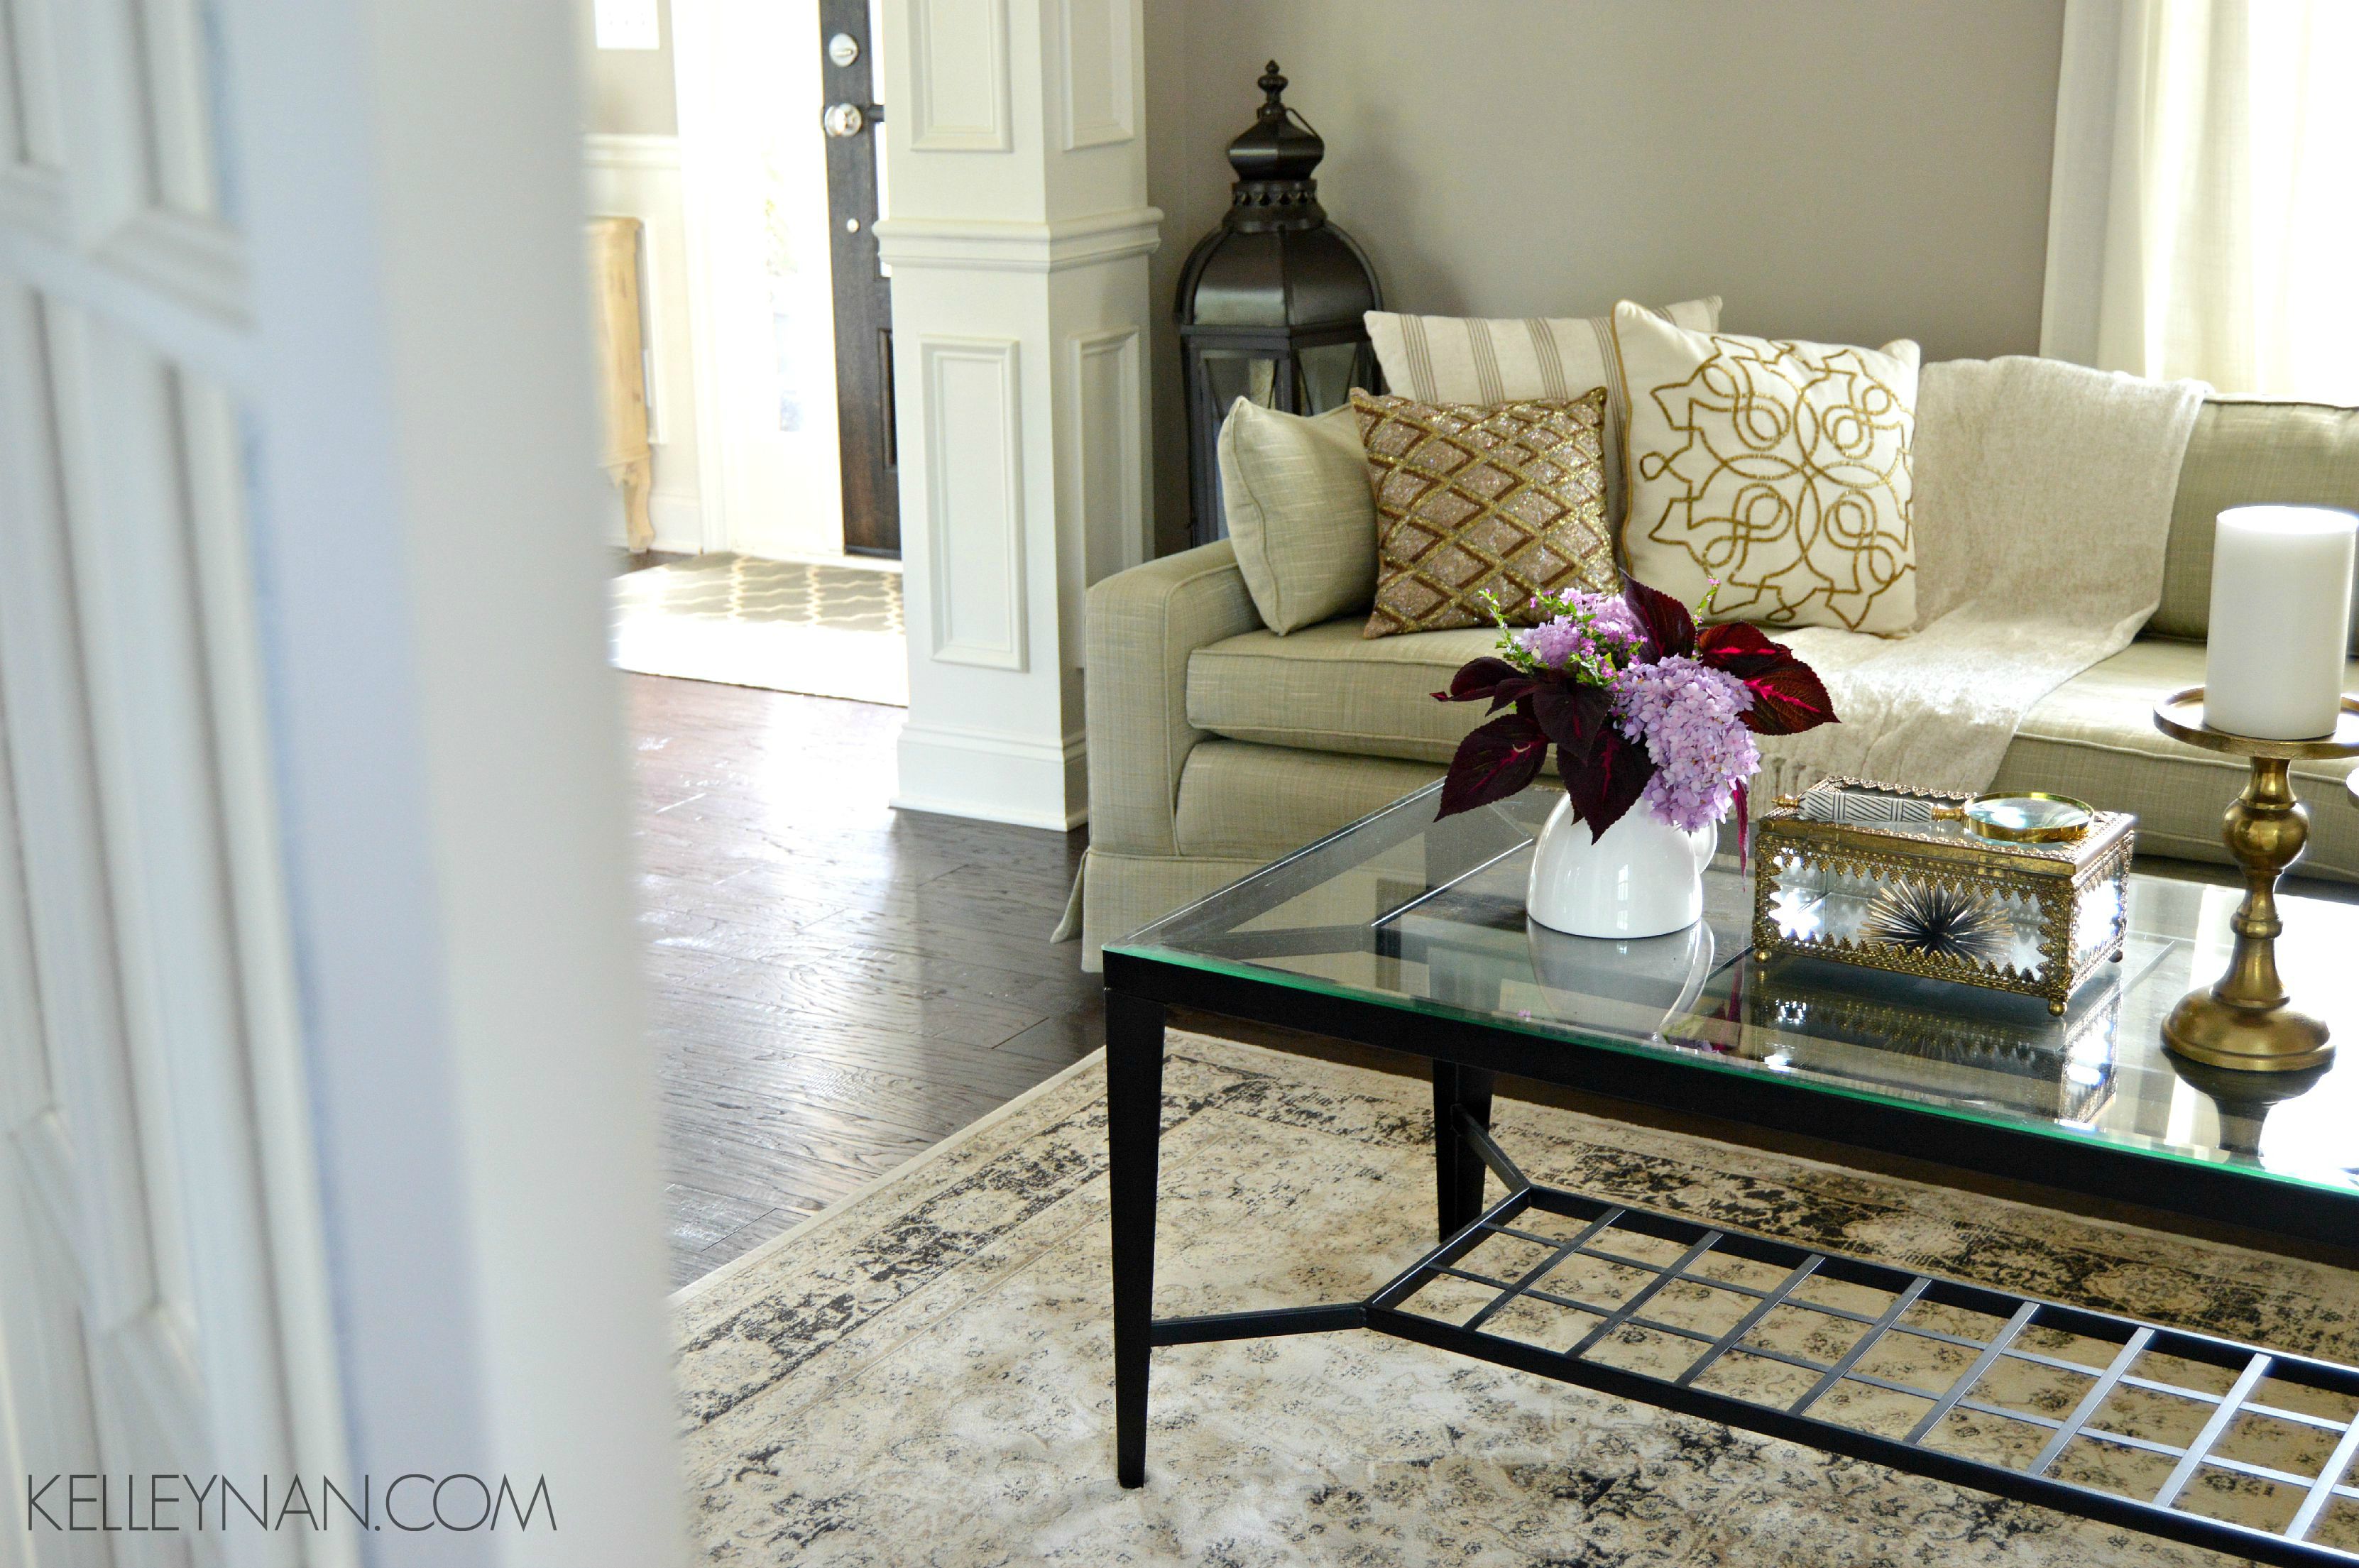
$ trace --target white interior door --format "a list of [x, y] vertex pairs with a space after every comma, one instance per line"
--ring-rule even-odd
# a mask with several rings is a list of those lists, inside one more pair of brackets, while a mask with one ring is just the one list
[[313, 1172], [307, 1142], [286, 917], [268, 811], [270, 760], [247, 558], [246, 468], [236, 394], [250, 367], [246, 267], [203, 49], [211, 16], [194, 0], [57, 6], [16, 0], [7, 8], [5, 209], [12, 265], [0, 281], [0, 448], [10, 454], [0, 554], [0, 698], [7, 744], [0, 757], [0, 1111], [8, 1142], [0, 1168], [0, 1432], [10, 1476], [28, 1476], [23, 1540], [34, 1562], [320, 1562], [291, 1539], [257, 1538], [234, 1560], [190, 1538], [125, 1550], [43, 1525], [93, 1523], [74, 1474], [282, 1474], [296, 1466], [345, 1473]]
[[[659, 1328], [655, 1159], [632, 991], [616, 741], [586, 508], [594, 505], [569, 23], [555, 9], [420, 0], [0, 0], [0, 1474], [28, 1478], [28, 1512], [0, 1529], [0, 1563], [662, 1563], [677, 1541]], [[216, 1475], [283, 1502], [290, 1475], [375, 1498], [402, 1472], [545, 1480], [553, 1506], [544, 1530], [429, 1528], [251, 1526], [186, 1496]], [[172, 1503], [177, 1530], [154, 1529], [157, 1476]]]
[[698, 316], [701, 347], [711, 354], [726, 549], [779, 559], [834, 558], [842, 554], [842, 493], [834, 376], [835, 358], [825, 160], [820, 127], [819, 30], [815, 0], [674, 0], [675, 56], [679, 80], [680, 147], [692, 266], [704, 296]]

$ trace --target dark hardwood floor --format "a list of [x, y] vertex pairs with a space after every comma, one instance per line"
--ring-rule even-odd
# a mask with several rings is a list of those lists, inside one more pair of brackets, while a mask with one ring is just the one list
[[[901, 709], [625, 674], [634, 748], [640, 920], [647, 938], [651, 1033], [659, 1051], [673, 1281], [683, 1285], [748, 1250], [1073, 1062], [1103, 1042], [1100, 982], [1079, 970], [1079, 945], [1049, 942], [1086, 838], [889, 810]], [[2060, 1200], [2041, 1189], [1506, 1080], [1502, 1094], [2037, 1203]], [[1174, 1022], [1372, 1068], [1422, 1074], [1414, 1059], [1227, 1020], [1181, 1014]], [[2130, 1207], [2062, 1200], [2061, 1206], [2165, 1229], [2217, 1231]], [[2218, 1238], [2310, 1255], [2303, 1245], [2237, 1233]], [[2229, 880], [2225, 869], [2173, 864], [2159, 870]], [[2349, 898], [2356, 889], [2312, 885], [2299, 890]]]
[[900, 709], [653, 677], [625, 675], [634, 753], [640, 921], [647, 942], [651, 1031], [660, 1056], [673, 1283], [685, 1284], [814, 1213], [1097, 1048], [1103, 1038], [1099, 979], [1079, 971], [1079, 945], [1049, 942], [1086, 837], [889, 810]]

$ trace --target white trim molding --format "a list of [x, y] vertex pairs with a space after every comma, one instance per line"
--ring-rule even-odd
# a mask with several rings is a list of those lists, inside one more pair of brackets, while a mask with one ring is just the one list
[[1016, 671], [1028, 668], [1025, 529], [1018, 343], [1016, 340], [925, 337], [916, 343], [926, 437], [929, 657], [936, 661]]
[[1159, 245], [1162, 211], [1145, 207], [1050, 222], [1018, 222], [960, 219], [887, 218], [875, 226], [882, 258], [896, 269], [927, 267], [1032, 273], [1048, 273], [1110, 263], [1151, 253]]
[[1146, 463], [1145, 331], [1140, 326], [1125, 325], [1072, 335], [1069, 340], [1067, 396], [1073, 412], [1071, 496], [1080, 508], [1084, 581], [1090, 583], [1142, 563], [1147, 556], [1149, 534]]
[[1057, 0], [1062, 92], [1063, 147], [1067, 151], [1126, 143], [1136, 136], [1132, 7], [1123, 0]]
[[911, 0], [912, 45], [909, 57], [914, 88], [911, 147], [920, 151], [1007, 152], [1014, 147], [1008, 59], [1008, 11], [1006, 0]]
[[[898, 743], [899, 785], [891, 801], [892, 807], [1066, 832], [1086, 822], [1086, 735], [1082, 732], [1068, 734], [1059, 745], [1033, 741], [1019, 735], [957, 726], [922, 724], [913, 720], [904, 727]], [[1042, 808], [1038, 802], [1056, 799], [1075, 802], [1062, 813]]]
[[679, 138], [675, 135], [591, 132], [583, 136], [586, 160], [594, 167], [676, 172], [680, 166]]

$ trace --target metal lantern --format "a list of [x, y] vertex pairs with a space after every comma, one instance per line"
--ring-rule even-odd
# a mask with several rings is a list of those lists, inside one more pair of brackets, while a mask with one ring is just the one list
[[1230, 143], [1227, 156], [1238, 177], [1223, 224], [1198, 243], [1182, 269], [1174, 310], [1182, 342], [1183, 384], [1189, 428], [1192, 541], [1202, 544], [1226, 535], [1215, 452], [1222, 421], [1238, 396], [1288, 412], [1315, 413], [1341, 406], [1353, 387], [1376, 387], [1376, 367], [1363, 316], [1383, 303], [1375, 271], [1356, 243], [1328, 222], [1310, 176], [1326, 150], [1320, 136], [1280, 99], [1288, 82], [1272, 60], [1258, 82], [1266, 96], [1254, 125]]

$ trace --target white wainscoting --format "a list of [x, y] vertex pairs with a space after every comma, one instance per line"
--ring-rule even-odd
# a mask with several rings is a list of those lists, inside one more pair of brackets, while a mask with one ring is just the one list
[[1090, 583], [1144, 561], [1147, 550], [1143, 343], [1139, 328], [1125, 326], [1076, 335], [1070, 342], [1069, 396], [1077, 419], [1072, 490], [1082, 507], [1084, 582]]
[[1023, 486], [1016, 340], [927, 337], [917, 343], [927, 449], [930, 657], [937, 661], [1019, 671], [1027, 669]]
[[[679, 141], [674, 136], [592, 134], [584, 136], [585, 185], [589, 212], [636, 217], [644, 224], [642, 262], [643, 341], [647, 360], [653, 474], [650, 510], [657, 550], [694, 553], [707, 548], [701, 484], [704, 429], [700, 415]], [[606, 539], [618, 546], [625, 540], [619, 497], [603, 521]]]
[[1067, 151], [1128, 142], [1136, 134], [1133, 45], [1130, 34], [1132, 7], [1125, 0], [1058, 0], [1063, 105], [1063, 146]]
[[1013, 147], [1008, 61], [1008, 13], [1006, 0], [912, 0], [913, 148], [922, 151], [1009, 151]]

